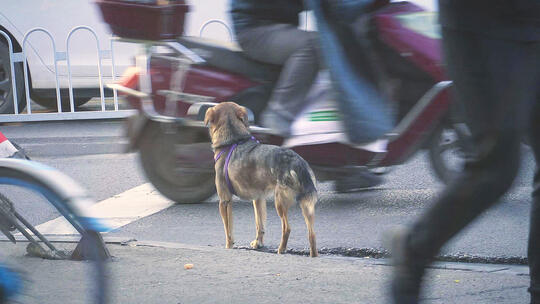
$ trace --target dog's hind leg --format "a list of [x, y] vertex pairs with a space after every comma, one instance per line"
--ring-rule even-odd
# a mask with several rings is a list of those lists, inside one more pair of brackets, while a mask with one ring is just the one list
[[251, 248], [257, 249], [263, 247], [263, 239], [265, 231], [266, 220], [267, 216], [267, 208], [265, 199], [257, 199], [253, 200], [256, 228], [256, 236], [255, 240], [250, 243]]
[[222, 220], [223, 221], [226, 238], [226, 248], [232, 248], [234, 243], [233, 234], [233, 227], [232, 206], [232, 202], [230, 201], [224, 201], [220, 200], [219, 205], [219, 209]]
[[310, 245], [310, 257], [317, 257], [318, 255], [316, 244], [316, 238], [314, 230], [315, 205], [317, 198], [316, 194], [310, 194], [300, 199], [299, 203], [301, 207], [302, 211], [306, 224], [308, 232], [308, 236]]
[[292, 199], [288, 194], [286, 190], [282, 189], [278, 186], [275, 192], [275, 204], [276, 210], [281, 219], [282, 229], [282, 236], [280, 244], [277, 253], [280, 254], [284, 253], [286, 250], [289, 236], [291, 231], [290, 226], [288, 220], [288, 210], [294, 201]]

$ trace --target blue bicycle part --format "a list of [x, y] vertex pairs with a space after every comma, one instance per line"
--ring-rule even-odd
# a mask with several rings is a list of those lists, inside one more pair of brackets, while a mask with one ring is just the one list
[[0, 264], [0, 304], [12, 298], [16, 295], [19, 294], [22, 288], [22, 281], [19, 275], [15, 272], [8, 268], [4, 265]]

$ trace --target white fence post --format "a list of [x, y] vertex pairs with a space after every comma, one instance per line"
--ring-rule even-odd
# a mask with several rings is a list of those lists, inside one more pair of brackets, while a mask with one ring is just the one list
[[27, 71], [28, 67], [26, 51], [26, 43], [29, 35], [35, 32], [42, 32], [46, 34], [51, 40], [53, 47], [54, 57], [55, 77], [56, 91], [57, 99], [58, 113], [62, 112], [60, 91], [58, 77], [58, 73], [57, 62], [59, 58], [59, 53], [57, 52], [56, 45], [54, 39], [50, 33], [46, 30], [42, 28], [33, 28], [27, 32], [24, 36], [22, 47], [24, 64], [23, 71], [25, 82], [25, 89], [27, 104], [27, 114], [31, 114], [31, 101], [29, 91], [30, 85], [29, 87], [28, 75]]
[[[112, 75], [112, 79], [113, 83], [116, 83], [116, 74], [115, 63], [114, 50], [113, 46], [115, 41], [114, 37], [110, 37], [110, 47], [111, 61]], [[114, 110], [118, 112], [118, 102], [117, 89], [113, 87], [113, 92]]]
[[[66, 52], [57, 51], [56, 43], [51, 33], [43, 28], [34, 28], [25, 33], [22, 44], [22, 52], [18, 53], [13, 53], [13, 42], [8, 34], [0, 30], [0, 34], [6, 39], [9, 49], [10, 68], [12, 79], [11, 79], [14, 109], [14, 114], [0, 114], [0, 122], [43, 121], [85, 119], [101, 119], [124, 118], [134, 114], [137, 110], [119, 110], [117, 89], [113, 89], [114, 106], [114, 110], [106, 111], [105, 101], [102, 60], [107, 59], [111, 59], [112, 69], [112, 81], [117, 81], [113, 48], [114, 36], [110, 40], [111, 50], [101, 50], [97, 34], [93, 29], [87, 26], [77, 26], [72, 29], [66, 38]], [[96, 49], [98, 57], [98, 71], [101, 106], [101, 111], [90, 111], [76, 112], [74, 99], [70, 55], [70, 40], [72, 35], [78, 30], [87, 30], [92, 34], [96, 42]], [[29, 36], [36, 32], [41, 32], [48, 36], [52, 44], [54, 56], [54, 67], [57, 107], [57, 111], [53, 113], [32, 113], [32, 109], [30, 95], [30, 80], [26, 47]], [[70, 108], [70, 112], [62, 112], [62, 104], [60, 88], [58, 65], [58, 61], [67, 61], [69, 92]], [[18, 107], [20, 100], [18, 99], [15, 63], [23, 61], [24, 67], [24, 79], [27, 110], [25, 114], [19, 113]]]
[[98, 37], [94, 30], [87, 26], [77, 26], [70, 31], [66, 39], [66, 55], [68, 71], [68, 78], [69, 88], [70, 102], [71, 112], [74, 112], [74, 103], [73, 96], [72, 79], [71, 70], [69, 46], [69, 42], [73, 33], [79, 30], [86, 30], [92, 33], [95, 39], [96, 43], [98, 59], [98, 75], [100, 91], [101, 107], [101, 111], [105, 111], [104, 92], [103, 84], [101, 63], [102, 57], [102, 52], [100, 48], [99, 41]]

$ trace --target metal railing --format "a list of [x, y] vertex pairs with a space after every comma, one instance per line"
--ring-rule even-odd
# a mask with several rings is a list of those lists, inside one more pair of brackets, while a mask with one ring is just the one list
[[216, 19], [213, 19], [206, 21], [201, 27], [199, 31], [199, 36], [202, 37], [205, 29], [207, 28], [207, 26], [213, 23], [216, 23], [222, 25], [227, 30], [229, 37], [229, 41], [233, 41], [233, 36], [234, 38], [232, 31], [227, 23], [222, 20]]
[[[123, 40], [111, 36], [109, 49], [101, 49], [97, 33], [90, 27], [81, 25], [73, 28], [68, 34], [65, 40], [65, 51], [59, 51], [53, 35], [45, 29], [38, 27], [31, 29], [23, 36], [21, 53], [14, 51], [12, 38], [5, 32], [0, 29], [0, 35], [3, 36], [8, 45], [10, 68], [13, 109], [13, 114], [0, 114], [0, 123], [7, 122], [23, 122], [64, 120], [125, 118], [135, 113], [135, 110], [123, 110], [119, 108], [119, 101], [117, 89], [112, 85], [112, 102], [115, 109], [107, 109], [106, 104], [103, 76], [103, 60], [111, 60], [112, 78], [113, 83], [117, 81], [114, 51], [114, 43]], [[82, 111], [76, 111], [75, 98], [73, 83], [72, 63], [70, 57], [70, 44], [72, 36], [79, 31], [88, 31], [94, 38], [96, 48], [99, 88], [100, 110]], [[51, 43], [53, 52], [56, 102], [56, 111], [36, 112], [33, 108], [33, 102], [31, 98], [31, 87], [28, 64], [28, 52], [29, 38], [33, 33], [42, 33], [46, 35]], [[59, 62], [66, 62], [67, 68], [67, 78], [69, 98], [69, 110], [64, 112], [58, 68]], [[25, 101], [20, 99], [17, 90], [17, 77], [15, 73], [19, 72], [15, 67], [19, 63], [23, 63], [24, 86], [26, 102], [26, 110], [19, 111], [19, 104]], [[201, 38], [209, 25], [216, 23], [226, 28], [229, 37], [229, 41], [233, 41], [234, 35], [229, 25], [222, 20], [216, 19], [207, 20], [201, 27], [198, 34]]]
[[[43, 28], [34, 28], [25, 33], [22, 44], [22, 52], [14, 52], [11, 37], [5, 32], [0, 30], [0, 34], [7, 40], [9, 54], [11, 77], [11, 87], [13, 99], [14, 110], [14, 114], [0, 114], [0, 122], [20, 122], [65, 120], [86, 119], [100, 119], [123, 118], [127, 117], [135, 113], [135, 110], [120, 110], [118, 104], [118, 95], [116, 89], [113, 89], [113, 98], [114, 110], [107, 110], [105, 100], [102, 64], [103, 60], [107, 59], [111, 59], [112, 75], [112, 81], [116, 82], [116, 73], [113, 48], [114, 42], [118, 40], [110, 38], [110, 50], [105, 50], [101, 49], [97, 35], [93, 29], [87, 26], [76, 26], [68, 34], [65, 43], [66, 51], [58, 51], [54, 38], [49, 31]], [[95, 39], [96, 50], [98, 58], [98, 63], [97, 61], [101, 111], [76, 111], [75, 107], [70, 56], [70, 41], [74, 33], [81, 30], [89, 31]], [[43, 33], [51, 40], [54, 62], [54, 70], [57, 112], [37, 113], [32, 112], [32, 102], [30, 94], [30, 83], [28, 73], [27, 43], [30, 35], [37, 32]], [[58, 68], [58, 62], [66, 61], [68, 72], [69, 100], [69, 111], [65, 113], [62, 109], [62, 97], [60, 91], [60, 86]], [[16, 74], [15, 64], [23, 62], [24, 82], [25, 86], [26, 108], [26, 112], [19, 112], [19, 103], [22, 102], [18, 99]]]

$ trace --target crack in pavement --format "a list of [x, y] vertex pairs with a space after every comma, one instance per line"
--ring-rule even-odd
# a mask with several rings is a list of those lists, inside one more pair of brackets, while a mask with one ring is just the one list
[[[515, 265], [528, 265], [528, 260], [526, 257], [514, 256], [507, 256], [495, 257], [475, 255], [460, 253], [453, 254], [449, 254], [439, 255], [435, 257], [435, 261], [446, 262], [452, 262], [478, 264], [492, 264]], [[390, 257], [390, 254], [388, 250], [381, 248], [344, 248], [346, 247], [329, 248], [323, 247], [318, 250], [319, 254], [336, 255], [348, 257], [367, 258], [381, 259]], [[292, 248], [287, 250], [288, 255], [289, 254], [309, 256], [309, 249], [294, 249]], [[273, 253], [277, 252], [277, 248], [262, 247], [264, 248], [256, 249], [259, 251]], [[256, 250], [246, 246], [238, 246], [237, 249], [252, 250]]]

